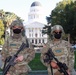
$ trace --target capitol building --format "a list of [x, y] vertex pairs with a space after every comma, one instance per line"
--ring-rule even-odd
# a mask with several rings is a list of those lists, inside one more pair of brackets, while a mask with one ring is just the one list
[[43, 35], [42, 32], [43, 27], [47, 24], [43, 23], [43, 19], [45, 19], [45, 20], [47, 19], [43, 17], [43, 13], [44, 14], [42, 6], [40, 2], [36, 1], [32, 3], [30, 7], [30, 10], [28, 14], [28, 21], [24, 24], [26, 32], [25, 30], [25, 33], [27, 37], [29, 41], [30, 39], [30, 41], [33, 45], [36, 50], [41, 49], [43, 45], [43, 44], [47, 42], [47, 34]]

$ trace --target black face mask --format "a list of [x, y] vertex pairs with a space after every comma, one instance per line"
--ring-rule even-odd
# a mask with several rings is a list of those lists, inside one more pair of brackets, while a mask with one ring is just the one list
[[61, 38], [61, 34], [56, 34], [55, 32], [54, 36], [56, 39], [60, 39]]
[[15, 29], [12, 31], [16, 34], [17, 34], [21, 33], [21, 29], [17, 29], [19, 28]]

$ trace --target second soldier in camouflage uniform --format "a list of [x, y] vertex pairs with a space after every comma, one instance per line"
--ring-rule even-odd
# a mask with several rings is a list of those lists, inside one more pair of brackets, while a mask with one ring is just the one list
[[20, 52], [17, 59], [16, 60], [17, 64], [14, 65], [16, 66], [12, 66], [9, 71], [8, 73], [10, 74], [7, 74], [7, 75], [11, 74], [9, 75], [26, 75], [29, 73], [27, 72], [31, 70], [29, 66], [28, 65], [29, 62], [34, 58], [35, 54], [35, 52], [31, 44], [28, 42], [26, 37], [24, 36], [23, 38], [22, 33], [24, 29], [23, 24], [20, 20], [16, 20], [12, 22], [10, 26], [11, 31], [10, 36], [5, 42], [5, 45], [4, 43], [3, 49], [1, 53], [3, 58], [2, 57], [3, 61], [7, 58], [5, 57], [12, 56], [16, 53], [23, 42], [24, 42], [24, 43], [29, 45], [29, 47], [24, 49], [24, 50]]
[[[68, 74], [69, 73], [72, 75], [71, 72], [74, 67], [74, 52], [70, 49], [70, 45], [69, 42], [68, 42], [64, 40], [62, 40], [62, 37], [64, 33], [64, 31], [62, 27], [63, 26], [58, 25], [54, 25], [56, 26], [53, 26], [51, 33], [53, 35], [53, 39], [48, 41], [47, 43], [43, 48], [41, 55], [41, 60], [44, 65], [47, 66], [48, 74], [48, 75], [52, 75], [51, 73], [50, 64], [53, 68], [53, 72], [55, 73], [52, 74], [56, 75], [62, 75], [58, 70], [57, 66], [55, 64], [51, 63], [49, 64], [44, 62], [44, 59], [46, 58], [45, 55], [46, 51], [47, 52], [49, 48], [51, 48], [56, 57], [56, 59], [57, 57], [59, 61], [66, 64], [68, 66], [69, 70]], [[56, 61], [51, 61], [54, 62]], [[53, 66], [54, 65], [56, 66]]]

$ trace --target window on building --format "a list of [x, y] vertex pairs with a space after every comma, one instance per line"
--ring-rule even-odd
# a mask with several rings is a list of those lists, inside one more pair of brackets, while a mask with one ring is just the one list
[[44, 44], [44, 39], [42, 41]]
[[30, 14], [29, 18], [32, 19], [32, 16]]
[[34, 43], [34, 40], [32, 38], [32, 43]]
[[42, 32], [41, 28], [40, 30], [39, 28], [40, 32]]
[[[36, 27], [35, 29], [36, 33], [38, 31]], [[35, 25], [36, 25], [36, 24], [35, 23]]]
[[37, 39], [35, 39], [35, 44], [37, 44]]
[[39, 36], [37, 35], [39, 34], [35, 33], [35, 37]]
[[34, 14], [33, 19], [35, 19], [35, 15]]
[[29, 34], [29, 37], [31, 37], [31, 34]]
[[43, 38], [43, 33], [42, 36]]
[[33, 33], [33, 29], [32, 27], [32, 31]]
[[41, 43], [41, 39], [39, 39], [39, 43]]
[[31, 29], [29, 27], [29, 32], [31, 32]]
[[41, 33], [40, 36], [41, 38]]

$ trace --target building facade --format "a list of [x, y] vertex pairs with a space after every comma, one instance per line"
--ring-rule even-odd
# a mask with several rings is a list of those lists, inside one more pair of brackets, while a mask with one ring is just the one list
[[25, 30], [25, 33], [27, 37], [29, 41], [30, 39], [30, 41], [33, 45], [36, 50], [41, 49], [43, 45], [43, 44], [47, 42], [47, 34], [43, 35], [42, 32], [42, 30], [44, 26], [45, 25], [47, 24], [43, 23], [43, 19], [45, 19], [42, 14], [43, 14], [43, 12], [42, 5], [38, 2], [36, 1], [32, 3], [30, 8], [30, 12], [28, 14], [28, 22], [27, 22], [24, 24], [26, 32]]

